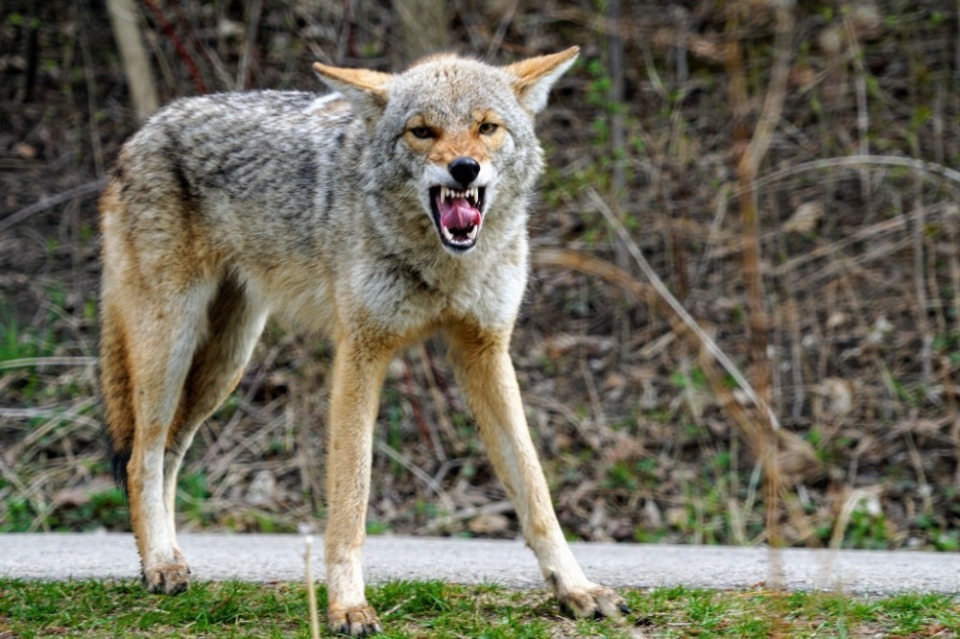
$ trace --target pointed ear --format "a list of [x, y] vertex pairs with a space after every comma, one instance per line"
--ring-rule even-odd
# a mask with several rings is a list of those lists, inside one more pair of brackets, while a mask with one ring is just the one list
[[369, 121], [380, 116], [387, 103], [388, 95], [388, 86], [393, 77], [389, 74], [370, 70], [334, 67], [315, 62], [313, 68], [323, 82], [333, 90], [342, 93], [352, 104], [358, 115]]
[[579, 47], [575, 46], [558, 53], [526, 59], [508, 66], [504, 69], [515, 78], [514, 87], [521, 104], [532, 113], [537, 113], [545, 107], [550, 89], [556, 81], [575, 61], [579, 53]]

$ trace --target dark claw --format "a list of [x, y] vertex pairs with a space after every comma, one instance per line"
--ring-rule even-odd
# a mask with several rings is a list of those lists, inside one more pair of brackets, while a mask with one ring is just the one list
[[338, 628], [335, 632], [338, 635], [350, 637], [366, 637], [375, 635], [383, 632], [381, 624], [377, 624], [371, 627], [361, 626], [358, 633], [354, 634], [351, 630], [351, 625], [348, 621]]

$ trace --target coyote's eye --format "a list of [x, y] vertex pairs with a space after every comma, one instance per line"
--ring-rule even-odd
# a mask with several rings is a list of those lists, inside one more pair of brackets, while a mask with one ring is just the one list
[[480, 134], [485, 135], [491, 135], [499, 128], [498, 124], [490, 122], [485, 122], [479, 125], [478, 130]]
[[429, 127], [423, 126], [418, 126], [410, 129], [409, 128], [409, 132], [415, 137], [419, 139], [429, 139], [435, 137], [433, 131]]

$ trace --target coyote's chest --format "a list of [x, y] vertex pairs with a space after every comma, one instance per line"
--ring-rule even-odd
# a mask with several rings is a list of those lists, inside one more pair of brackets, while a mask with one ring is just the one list
[[355, 306], [371, 321], [401, 332], [416, 332], [442, 322], [449, 317], [473, 319], [484, 326], [504, 326], [513, 323], [522, 298], [527, 279], [526, 250], [525, 246], [503, 260], [472, 260], [471, 267], [445, 270], [442, 266], [438, 268], [419, 269], [404, 263], [385, 260], [356, 269], [335, 292], [343, 302]]

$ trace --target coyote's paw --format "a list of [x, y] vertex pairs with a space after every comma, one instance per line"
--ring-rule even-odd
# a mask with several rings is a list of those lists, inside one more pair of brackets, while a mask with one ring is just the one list
[[185, 562], [169, 562], [143, 569], [143, 585], [150, 593], [165, 594], [175, 594], [186, 591], [189, 585], [189, 570]]
[[592, 585], [586, 588], [576, 589], [558, 595], [561, 609], [575, 617], [588, 618], [618, 618], [622, 612], [627, 615], [630, 611], [624, 599], [611, 589], [596, 585]]
[[378, 616], [373, 608], [366, 604], [347, 607], [332, 605], [328, 611], [328, 624], [331, 631], [344, 635], [353, 636], [367, 636], [382, 632], [382, 626]]

